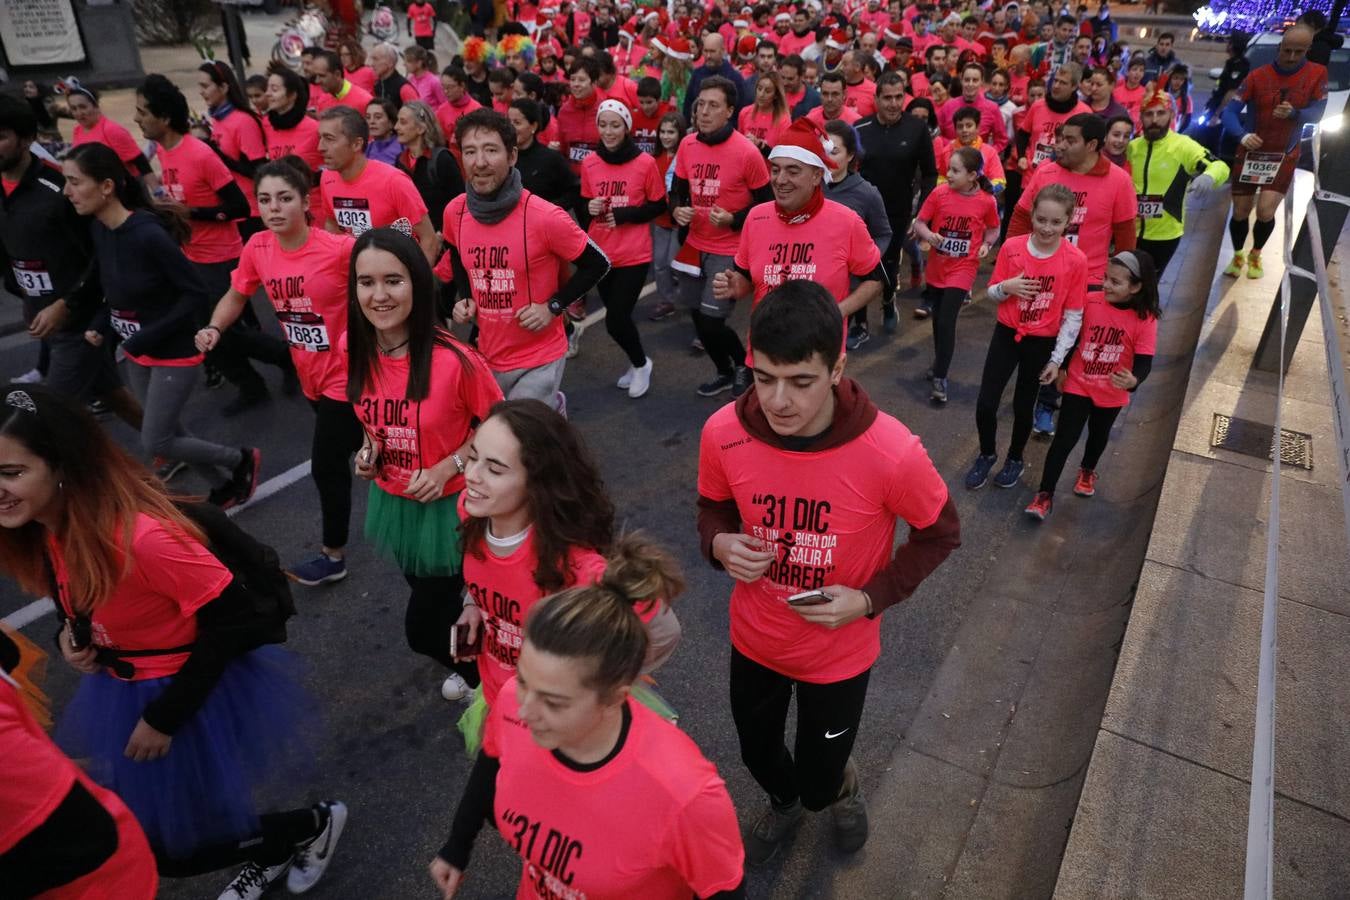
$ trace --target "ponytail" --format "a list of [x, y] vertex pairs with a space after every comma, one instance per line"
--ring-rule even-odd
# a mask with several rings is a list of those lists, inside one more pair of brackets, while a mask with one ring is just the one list
[[661, 602], [667, 603], [684, 589], [684, 580], [676, 561], [664, 550], [637, 533], [620, 537], [599, 583], [567, 589], [544, 599], [532, 609], [525, 624], [524, 638], [536, 649], [562, 658], [591, 660], [593, 669], [582, 683], [604, 695], [632, 684], [643, 670], [649, 646], [648, 630], [638, 614]]
[[113, 181], [115, 198], [128, 210], [145, 210], [155, 215], [178, 244], [184, 244], [191, 237], [186, 206], [174, 203], [156, 203], [149, 196], [141, 179], [130, 175], [125, 165], [113, 150], [102, 143], [91, 142], [75, 147], [65, 159], [75, 163], [84, 174], [98, 182]]
[[984, 157], [976, 147], [958, 147], [953, 153], [953, 156], [959, 158], [966, 171], [975, 173], [977, 178], [977, 185], [980, 190], [992, 194], [994, 189], [991, 181], [984, 173]]

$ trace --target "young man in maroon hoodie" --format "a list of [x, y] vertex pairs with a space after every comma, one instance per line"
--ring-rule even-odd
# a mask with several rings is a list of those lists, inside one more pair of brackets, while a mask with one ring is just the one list
[[[844, 377], [843, 318], [833, 297], [817, 283], [789, 281], [769, 293], [755, 309], [750, 323], [755, 342], [754, 389], [712, 415], [704, 427], [700, 445], [698, 522], [703, 556], [737, 580], [731, 596], [731, 704], [744, 762], [771, 801], [745, 839], [748, 863], [769, 860], [807, 811], [831, 810], [836, 847], [847, 853], [861, 849], [868, 835], [867, 814], [851, 752], [860, 722], [870, 670], [880, 654], [880, 613], [905, 599], [961, 543], [957, 508], [918, 438], [896, 419], [879, 411], [856, 382]], [[783, 744], [787, 711], [794, 690], [797, 696], [796, 744], [792, 753]], [[892, 552], [897, 517], [910, 525], [909, 539]]]

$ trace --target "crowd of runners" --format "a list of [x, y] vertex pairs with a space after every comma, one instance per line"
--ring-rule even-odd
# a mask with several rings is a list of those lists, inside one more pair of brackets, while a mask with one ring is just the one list
[[[1187, 197], [1231, 182], [1232, 276], [1262, 277], [1261, 255], [1299, 159], [1300, 126], [1321, 117], [1328, 73], [1308, 56], [1326, 23], [1314, 20], [1283, 32], [1277, 62], [1247, 73], [1237, 37], [1206, 128], [1191, 128], [1190, 75], [1164, 32], [1149, 49], [1120, 42], [1109, 8], [829, 0], [741, 7], [547, 1], [470, 4], [476, 32], [442, 69], [433, 4], [408, 6], [408, 48], [345, 36], [243, 82], [222, 62], [201, 64], [194, 98], [160, 74], [137, 86], [134, 123], [110, 120], [96, 91], [72, 79], [0, 99], [0, 235], [6, 288], [21, 299], [39, 365], [4, 389], [0, 413], [0, 573], [58, 605], [60, 656], [83, 676], [50, 741], [28, 705], [31, 643], [0, 634], [0, 740], [0, 880], [18, 896], [151, 898], [158, 880], [242, 865], [221, 900], [312, 889], [329, 865], [350, 812], [338, 798], [295, 810], [259, 810], [256, 789], [291, 774], [313, 726], [284, 633], [295, 583], [315, 590], [346, 577], [354, 478], [369, 483], [362, 536], [405, 576], [407, 646], [444, 666], [441, 695], [464, 705], [458, 728], [475, 763], [429, 874], [447, 899], [461, 887], [480, 828], [492, 823], [523, 861], [520, 897], [743, 897], [746, 867], [772, 858], [808, 812], [827, 814], [840, 853], [865, 845], [869, 817], [853, 755], [885, 610], [907, 599], [961, 542], [953, 494], [898, 410], [880, 410], [845, 366], [879, 328], [897, 330], [907, 282], [918, 296], [907, 313], [931, 326], [930, 402], [945, 407], [962, 308], [976, 300], [997, 310], [973, 410], [980, 443], [962, 489], [1020, 488], [1030, 434], [1053, 436], [1025, 513], [1043, 521], [1085, 429], [1073, 493], [1091, 498], [1113, 422], [1148, 376], [1156, 347], [1160, 280], [1181, 240]], [[743, 832], [717, 768], [681, 730], [650, 675], [678, 651], [681, 572], [668, 551], [639, 534], [619, 535], [600, 469], [566, 408], [566, 369], [580, 355], [590, 296], [627, 363], [614, 382], [629, 403], [658, 388], [735, 401], [709, 407], [698, 451], [697, 539], [702, 557], [731, 577], [729, 702], [744, 765], [765, 794]], [[262, 453], [187, 432], [182, 410], [203, 385], [231, 384], [222, 418], [268, 403], [264, 366], [312, 406], [311, 476], [320, 501], [320, 554], [286, 564], [222, 513], [254, 496]], [[674, 385], [643, 341], [643, 322], [680, 314], [708, 380]], [[116, 415], [140, 436], [139, 446], [121, 447], [93, 414]], [[1008, 382], [1013, 384], [1008, 437], [998, 437]], [[185, 466], [207, 497], [186, 500]], [[631, 812], [640, 806], [646, 829], [633, 841]], [[77, 121], [68, 143], [51, 119]]]

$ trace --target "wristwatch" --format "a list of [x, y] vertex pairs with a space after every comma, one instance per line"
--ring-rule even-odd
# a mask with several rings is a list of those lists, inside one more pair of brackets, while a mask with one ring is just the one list
[[561, 316], [565, 310], [565, 306], [560, 302], [558, 298], [554, 297], [549, 300], [546, 305], [549, 312], [555, 316]]

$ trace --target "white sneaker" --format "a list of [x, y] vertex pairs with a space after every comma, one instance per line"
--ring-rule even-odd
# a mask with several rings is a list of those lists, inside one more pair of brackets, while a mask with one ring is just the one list
[[616, 387], [623, 390], [628, 390], [633, 380], [636, 369], [631, 366], [624, 374], [620, 376], [616, 383]]
[[645, 395], [650, 387], [653, 368], [653, 361], [648, 357], [643, 366], [632, 370], [632, 376], [628, 390], [629, 398], [636, 399]]
[[18, 376], [13, 379], [13, 383], [39, 383], [44, 379], [41, 373], [38, 369], [34, 368], [23, 374]]
[[583, 329], [575, 327], [568, 336], [568, 348], [566, 352], [566, 359], [572, 359], [578, 357], [580, 350], [580, 340]]
[[560, 390], [555, 393], [554, 403], [556, 411], [565, 419], [568, 419], [566, 394]]
[[286, 874], [292, 861], [288, 860], [278, 865], [264, 868], [256, 863], [248, 862], [220, 896], [218, 900], [259, 900], [270, 888]]
[[444, 699], [451, 701], [461, 700], [470, 694], [472, 690], [467, 683], [459, 674], [452, 672], [445, 678], [441, 687], [441, 693]]
[[324, 828], [315, 838], [297, 847], [287, 878], [287, 890], [293, 894], [301, 894], [312, 888], [320, 879], [331, 861], [334, 850], [345, 826], [348, 815], [347, 807], [339, 801], [323, 801], [316, 806], [327, 811], [328, 821]]

